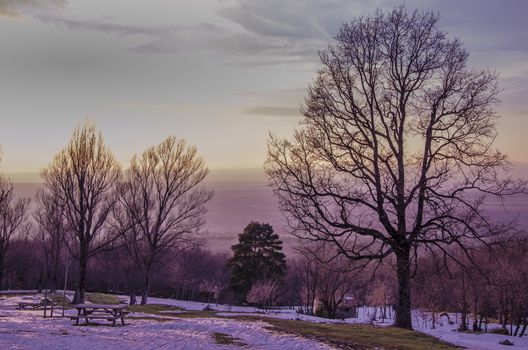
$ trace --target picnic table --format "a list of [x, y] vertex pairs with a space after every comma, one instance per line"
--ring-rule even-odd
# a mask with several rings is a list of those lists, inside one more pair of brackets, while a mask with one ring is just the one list
[[87, 326], [90, 319], [105, 319], [112, 322], [112, 326], [115, 326], [118, 319], [120, 319], [123, 326], [125, 325], [124, 319], [128, 313], [128, 305], [124, 304], [78, 304], [73, 307], [78, 310], [77, 316], [69, 317], [73, 320], [76, 320], [75, 325], [78, 325], [80, 319], [84, 319]]
[[53, 304], [53, 301], [50, 299], [43, 299], [39, 302], [19, 302], [17, 307], [19, 310], [28, 309], [26, 308], [34, 309], [38, 309], [45, 306], [49, 306]]

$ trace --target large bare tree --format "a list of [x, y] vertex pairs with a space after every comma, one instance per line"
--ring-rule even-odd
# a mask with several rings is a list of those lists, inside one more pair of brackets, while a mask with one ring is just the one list
[[64, 207], [64, 214], [72, 239], [64, 241], [76, 243], [68, 246], [70, 250], [79, 261], [78, 282], [75, 301], [80, 303], [84, 302], [86, 287], [87, 264], [89, 259], [104, 249], [115, 240], [115, 235], [108, 224], [108, 216], [116, 202], [115, 187], [120, 177], [120, 167], [109, 149], [105, 144], [101, 133], [97, 133], [95, 125], [87, 122], [74, 130], [71, 140], [65, 148], [57, 154], [47, 168], [42, 171], [42, 176], [45, 190], [57, 198]]
[[506, 157], [493, 148], [497, 117], [493, 108], [498, 90], [495, 72], [467, 68], [468, 53], [458, 39], [451, 39], [438, 28], [438, 14], [424, 11], [409, 12], [403, 7], [362, 17], [343, 25], [332, 44], [320, 53], [321, 67], [309, 90], [304, 106], [302, 126], [295, 132], [292, 141], [270, 136], [266, 171], [294, 234], [304, 239], [332, 242], [336, 252], [352, 260], [371, 261], [394, 257], [398, 279], [398, 297], [395, 326], [411, 328], [411, 292], [412, 258], [420, 248], [449, 252], [445, 247], [451, 244], [468, 247], [475, 241], [486, 241], [485, 236], [493, 232], [493, 226], [482, 208], [484, 196], [503, 196], [521, 191], [523, 184], [501, 179], [501, 173], [507, 166]]
[[198, 154], [195, 147], [173, 137], [169, 137], [158, 145], [148, 148], [140, 157], [134, 156], [119, 189], [120, 210], [116, 210], [116, 216], [121, 230], [126, 232], [123, 236], [129, 251], [140, 269], [143, 277], [143, 286], [141, 304], [147, 304], [151, 281], [151, 274], [164, 260], [172, 249], [180, 247], [191, 240], [203, 228], [206, 202], [212, 198], [212, 192], [200, 186], [208, 172], [203, 160]]
[[13, 187], [12, 183], [2, 175], [0, 175], [0, 289], [2, 288], [2, 284], [4, 277], [5, 260], [11, 244], [12, 239], [20, 232], [26, 219], [27, 211], [30, 200], [27, 198], [15, 198]]

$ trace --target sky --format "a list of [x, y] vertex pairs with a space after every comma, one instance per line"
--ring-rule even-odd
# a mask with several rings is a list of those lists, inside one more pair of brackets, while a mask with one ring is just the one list
[[[171, 135], [186, 139], [197, 147], [211, 169], [261, 168], [266, 152], [266, 140], [269, 132], [289, 136], [300, 120], [299, 108], [318, 67], [317, 51], [325, 48], [342, 23], [378, 8], [389, 9], [403, 2], [384, 0], [148, 0], [0, 0], [0, 144], [2, 148], [1, 170], [8, 173], [39, 172], [67, 142], [75, 125], [87, 118], [97, 123], [110, 147], [123, 165], [127, 164], [131, 156]], [[405, 1], [406, 7], [430, 9], [441, 13], [441, 29], [460, 39], [470, 51], [470, 66], [492, 68], [499, 73], [502, 103], [497, 109], [501, 116], [497, 146], [515, 161], [528, 163], [528, 20], [528, 0], [469, 0]]]

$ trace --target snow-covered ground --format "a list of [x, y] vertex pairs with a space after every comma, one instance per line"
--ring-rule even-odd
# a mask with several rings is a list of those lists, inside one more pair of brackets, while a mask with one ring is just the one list
[[[431, 329], [431, 321], [424, 321], [423, 316], [416, 310], [413, 316], [413, 326], [415, 330], [428, 334], [455, 345], [471, 349], [479, 350], [510, 349], [514, 350], [521, 349], [528, 349], [528, 335], [521, 338], [488, 333], [484, 334], [477, 334], [457, 332], [456, 330], [459, 324], [449, 325], [445, 318], [441, 318], [437, 323], [435, 329]], [[309, 322], [328, 323], [343, 323], [343, 320], [333, 320], [307, 315], [299, 314], [294, 310], [281, 310], [281, 312], [274, 313], [270, 312], [266, 312], [266, 316], [284, 319], [298, 319]], [[252, 307], [234, 307], [223, 305], [209, 304], [214, 309], [220, 311], [217, 315], [224, 316], [233, 316], [242, 314], [251, 315], [262, 315], [262, 311]], [[387, 319], [382, 322], [378, 316], [378, 321], [371, 322], [371, 316], [374, 312], [374, 308], [364, 308], [359, 310], [358, 314], [358, 318], [349, 318], [344, 320], [344, 323], [372, 323], [377, 326], [388, 326], [392, 324], [392, 319]], [[202, 303], [176, 300], [170, 299], [150, 298], [148, 303], [167, 304], [177, 306], [190, 310], [202, 310], [207, 304]], [[508, 346], [500, 345], [499, 342], [506, 339], [514, 343], [514, 346]], [[489, 324], [488, 329], [498, 328], [499, 324]], [[454, 315], [450, 316], [454, 319]]]
[[[39, 301], [41, 296], [17, 296], [0, 300], [0, 349], [19, 350], [60, 350], [64, 349], [87, 350], [126, 349], [136, 350], [155, 349], [225, 349], [229, 346], [216, 344], [213, 338], [215, 332], [227, 334], [240, 339], [253, 349], [333, 349], [327, 345], [296, 336], [276, 333], [266, 329], [267, 324], [263, 322], [245, 322], [227, 319], [207, 318], [172, 319], [163, 321], [131, 319], [126, 327], [100, 327], [96, 326], [80, 327], [73, 327], [70, 318], [42, 318], [42, 311], [16, 310], [17, 303], [23, 301]], [[134, 317], [146, 316], [144, 314], [130, 314]]]
[[[73, 327], [69, 318], [42, 319], [42, 311], [16, 310], [16, 304], [21, 301], [39, 301], [41, 296], [33, 295], [24, 295], [0, 299], [0, 349], [74, 349], [78, 350], [89, 349], [216, 349], [228, 348], [214, 343], [213, 332], [223, 333], [240, 339], [254, 349], [331, 349], [330, 346], [300, 337], [274, 332], [264, 328], [270, 325], [264, 322], [252, 322], [215, 318], [173, 318], [168, 316], [132, 313], [130, 317], [149, 317], [151, 320], [131, 319], [127, 327]], [[493, 334], [475, 334], [456, 332], [457, 324], [449, 325], [445, 319], [440, 319], [435, 329], [431, 329], [430, 322], [425, 322], [422, 313], [415, 312], [413, 320], [415, 329], [459, 346], [477, 350], [504, 349], [528, 349], [528, 336], [520, 338]], [[251, 307], [240, 307], [158, 298], [149, 298], [149, 303], [178, 306], [187, 310], [202, 310], [208, 305], [221, 316], [242, 315], [262, 315], [264, 311]], [[299, 319], [310, 322], [355, 323], [370, 323], [373, 309], [365, 308], [359, 311], [359, 317], [342, 320], [330, 320], [313, 316], [299, 314], [293, 310], [286, 309], [279, 312], [266, 312], [265, 316], [286, 319]], [[382, 322], [378, 320], [372, 323], [379, 326], [389, 326], [393, 321], [389, 319]], [[515, 346], [501, 346], [498, 342], [505, 339], [512, 341]], [[151, 318], [164, 318], [163, 322], [157, 322]], [[491, 324], [488, 329], [494, 328], [499, 326]], [[72, 292], [67, 292], [67, 296], [71, 298]], [[128, 297], [122, 296], [123, 302]]]

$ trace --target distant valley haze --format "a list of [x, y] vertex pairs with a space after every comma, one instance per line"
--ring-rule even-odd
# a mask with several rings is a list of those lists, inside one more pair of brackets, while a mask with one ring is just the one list
[[[251, 169], [211, 170], [203, 185], [215, 191], [213, 199], [207, 204], [208, 212], [206, 216], [206, 230], [202, 236], [208, 248], [214, 251], [228, 252], [232, 244], [236, 243], [239, 234], [248, 223], [252, 221], [267, 222], [273, 225], [276, 231], [284, 242], [286, 252], [294, 249], [297, 243], [296, 239], [290, 236], [283, 216], [279, 209], [277, 200], [268, 184], [266, 175], [262, 169], [255, 168]], [[518, 219], [518, 226], [528, 228], [528, 197], [519, 195], [502, 202], [491, 200], [484, 205], [485, 210], [489, 211], [492, 216], [499, 218], [509, 217]], [[12, 173], [5, 175], [13, 180], [16, 194], [23, 197], [32, 197], [38, 189], [42, 187], [41, 181], [38, 173]], [[528, 164], [517, 162], [513, 164], [511, 175], [515, 177], [528, 178]]]

